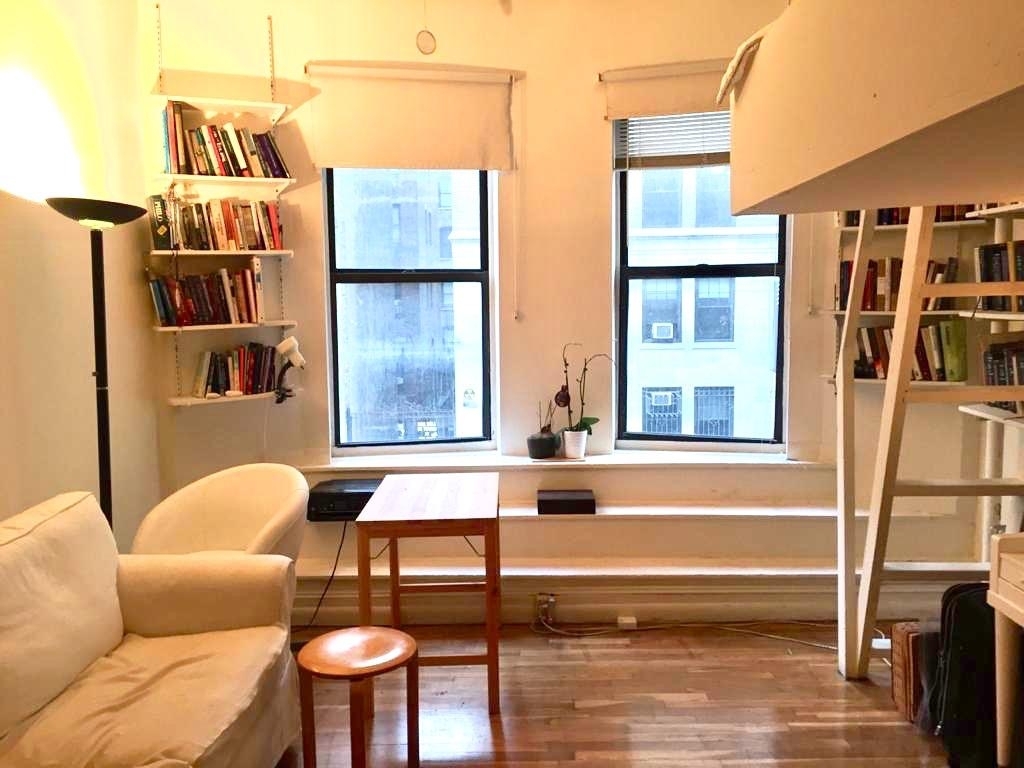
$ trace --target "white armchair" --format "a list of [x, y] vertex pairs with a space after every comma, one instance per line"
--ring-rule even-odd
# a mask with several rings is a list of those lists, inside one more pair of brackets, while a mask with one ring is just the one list
[[204, 551], [238, 551], [254, 554], [281, 554], [296, 560], [304, 532], [309, 487], [302, 474], [292, 467], [280, 464], [258, 463], [233, 467], [202, 478], [173, 493], [150, 511], [140, 525], [131, 548], [132, 554], [181, 554]]

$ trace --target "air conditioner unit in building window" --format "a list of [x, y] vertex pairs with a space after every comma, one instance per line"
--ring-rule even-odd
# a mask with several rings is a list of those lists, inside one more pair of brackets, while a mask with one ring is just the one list
[[668, 407], [672, 406], [673, 402], [673, 394], [670, 392], [654, 392], [650, 394], [650, 402], [651, 406]]
[[674, 324], [667, 322], [656, 322], [651, 324], [650, 334], [652, 339], [657, 339], [661, 340], [674, 338], [675, 335]]

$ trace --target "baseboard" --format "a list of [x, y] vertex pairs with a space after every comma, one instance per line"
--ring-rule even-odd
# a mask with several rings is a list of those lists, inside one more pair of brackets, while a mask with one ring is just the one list
[[[572, 623], [614, 623], [620, 614], [631, 614], [641, 622], [663, 621], [712, 622], [760, 620], [834, 620], [836, 616], [836, 576], [823, 569], [802, 573], [733, 569], [728, 573], [673, 575], [502, 575], [502, 620], [507, 623], [527, 623], [534, 617], [535, 595], [540, 592], [556, 594], [555, 620]], [[878, 612], [879, 619], [913, 619], [938, 617], [941, 594], [951, 584], [964, 579], [961, 572], [926, 571], [901, 575], [882, 584]], [[482, 601], [479, 595], [456, 593], [404, 596], [402, 622], [410, 624], [477, 623], [482, 620]], [[315, 624], [341, 626], [358, 623], [355, 579], [347, 576], [336, 579], [324, 600]], [[308, 622], [324, 588], [324, 578], [300, 578], [292, 622], [298, 626]], [[374, 622], [388, 622], [387, 579], [374, 577]]]

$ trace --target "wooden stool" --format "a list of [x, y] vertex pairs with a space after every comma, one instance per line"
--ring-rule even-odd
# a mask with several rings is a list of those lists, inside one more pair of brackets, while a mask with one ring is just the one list
[[406, 666], [407, 675], [407, 711], [408, 767], [419, 768], [418, 709], [418, 652], [415, 640], [405, 633], [391, 628], [366, 626], [333, 631], [317, 637], [305, 645], [298, 654], [304, 768], [316, 768], [315, 719], [312, 682], [314, 677], [349, 680], [350, 686], [350, 715], [352, 768], [366, 768], [366, 720], [373, 715], [372, 677]]

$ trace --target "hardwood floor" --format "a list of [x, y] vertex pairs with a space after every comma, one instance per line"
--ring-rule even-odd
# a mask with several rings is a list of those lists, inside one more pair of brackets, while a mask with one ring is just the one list
[[[501, 716], [487, 717], [486, 671], [480, 667], [426, 667], [421, 670], [420, 719], [422, 765], [520, 768], [606, 768], [637, 765], [646, 768], [741, 768], [746, 766], [876, 768], [947, 765], [939, 740], [921, 735], [898, 715], [890, 698], [889, 669], [880, 661], [872, 662], [870, 682], [846, 683], [837, 675], [835, 652], [795, 643], [706, 628], [642, 631], [579, 639], [536, 634], [524, 626], [505, 626], [501, 635]], [[405, 766], [404, 677], [401, 673], [378, 678], [376, 718], [370, 728], [370, 766]], [[347, 694], [346, 685], [317, 680], [315, 691], [319, 768], [350, 766]], [[421, 653], [475, 651], [482, 646], [477, 627], [411, 627], [406, 629], [420, 641]], [[759, 630], [834, 646], [835, 628], [761, 624]]]

